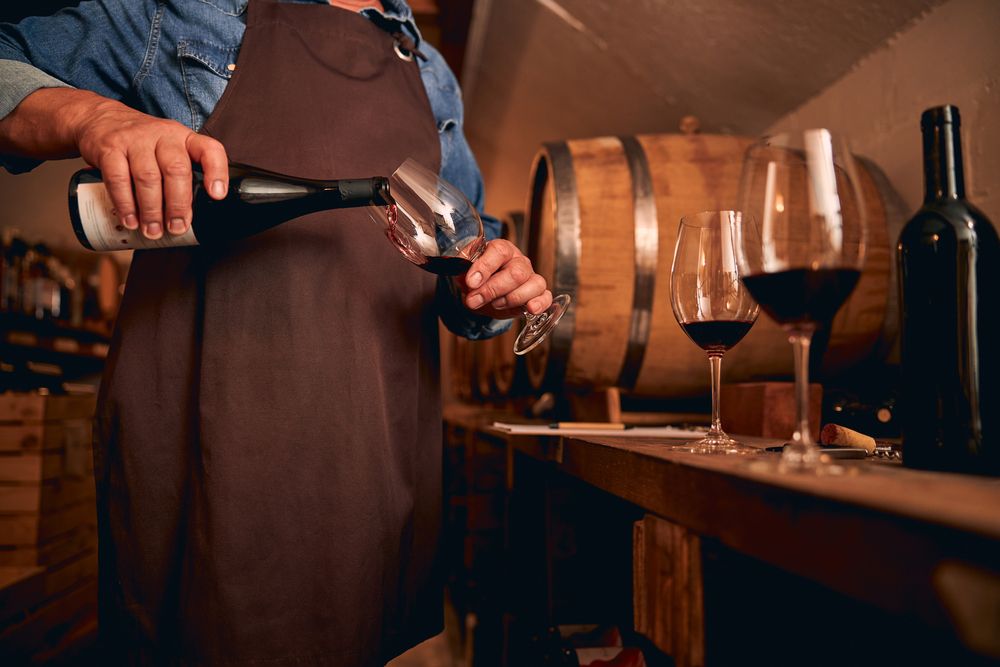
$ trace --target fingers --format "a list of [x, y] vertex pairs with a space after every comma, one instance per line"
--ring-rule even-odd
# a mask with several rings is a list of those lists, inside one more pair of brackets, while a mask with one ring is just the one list
[[[537, 299], [542, 299], [546, 291], [546, 283], [543, 277], [538, 274], [533, 274], [528, 280], [519, 284], [508, 292], [494, 299], [490, 304], [493, 308], [500, 310], [515, 309], [522, 310], [530, 302]], [[498, 276], [502, 280], [502, 271]]]
[[80, 120], [74, 124], [73, 134], [82, 158], [99, 168], [122, 225], [129, 229], [140, 229], [146, 238], [159, 239], [166, 233], [181, 234], [188, 230], [192, 219], [192, 159], [201, 163], [210, 195], [218, 199], [224, 197], [228, 187], [228, 162], [225, 150], [219, 142], [207, 136], [199, 135], [177, 122], [153, 117], [130, 108], [116, 101], [96, 97], [85, 106], [88, 112], [78, 114]]
[[163, 206], [166, 228], [170, 234], [178, 235], [186, 232], [191, 222], [192, 182], [192, 167], [187, 151], [176, 143], [160, 142], [156, 146], [155, 155], [162, 177]]
[[103, 181], [117, 213], [120, 223], [126, 228], [132, 230], [138, 229], [139, 225], [138, 213], [133, 195], [131, 175], [128, 161], [123, 153], [113, 152], [104, 156], [97, 166], [101, 171]]
[[160, 239], [163, 235], [163, 192], [161, 172], [154, 152], [138, 150], [129, 156], [129, 164], [132, 176], [132, 180], [139, 213], [140, 225], [143, 235], [150, 239]]
[[[472, 289], [466, 296], [465, 303], [469, 308], [497, 317], [510, 317], [518, 314], [521, 309], [526, 309], [534, 315], [548, 308], [552, 300], [552, 295], [546, 288], [546, 282], [542, 276], [534, 272], [530, 260], [508, 241], [498, 240], [490, 242], [482, 256], [474, 263], [465, 279], [466, 286]], [[476, 273], [480, 274], [477, 281]]]
[[221, 143], [210, 137], [203, 135], [192, 133], [187, 137], [187, 151], [191, 158], [202, 166], [205, 187], [213, 198], [220, 199], [225, 198], [229, 183], [228, 158], [225, 149]]
[[[469, 269], [465, 280], [468, 287], [473, 290], [481, 286], [484, 280], [495, 273], [499, 268], [516, 256], [523, 256], [515, 245], [503, 239], [496, 239], [488, 243], [485, 250]], [[487, 302], [493, 298], [486, 298]]]
[[550, 290], [546, 289], [542, 295], [533, 298], [528, 301], [524, 307], [524, 309], [534, 315], [540, 314], [549, 308], [553, 302], [553, 296]]

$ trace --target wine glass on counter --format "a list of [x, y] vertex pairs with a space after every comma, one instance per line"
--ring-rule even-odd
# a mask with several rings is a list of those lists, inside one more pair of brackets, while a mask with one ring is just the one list
[[[372, 206], [367, 209], [371, 218], [384, 227], [386, 236], [405, 258], [425, 270], [438, 275], [451, 276], [463, 275], [487, 247], [482, 221], [475, 207], [458, 188], [444, 180], [437, 174], [413, 159], [407, 159], [389, 178], [389, 204], [385, 206]], [[552, 305], [545, 311], [536, 315], [523, 311], [526, 322], [514, 342], [514, 353], [524, 355], [541, 343], [558, 322], [569, 306], [570, 297], [567, 293], [554, 296]]]
[[[693, 342], [707, 352], [710, 364], [712, 413], [710, 430], [702, 439], [690, 442], [674, 449], [698, 453], [732, 455], [755, 455], [760, 450], [738, 442], [726, 434], [721, 427], [719, 399], [722, 358], [725, 352], [737, 344], [751, 329], [759, 313], [759, 307], [741, 280], [740, 268], [736, 259], [736, 243], [740, 236], [740, 218], [736, 211], [706, 211], [683, 217], [680, 223], [671, 272], [671, 302], [674, 314], [682, 329]], [[744, 231], [744, 235], [753, 236], [753, 229]]]
[[737, 255], [742, 280], [762, 309], [787, 332], [794, 351], [796, 429], [778, 464], [778, 471], [835, 474], [844, 468], [827, 463], [811, 436], [808, 411], [809, 363], [811, 338], [818, 327], [828, 327], [858, 282], [865, 255], [866, 219], [856, 162], [845, 141], [825, 129], [813, 129], [768, 136], [749, 147], [743, 161], [739, 198], [742, 222]]

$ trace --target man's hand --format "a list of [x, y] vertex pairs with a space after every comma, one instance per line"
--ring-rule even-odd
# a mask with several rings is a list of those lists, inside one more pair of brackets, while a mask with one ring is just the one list
[[228, 161], [224, 147], [217, 140], [196, 133], [176, 121], [161, 119], [142, 113], [113, 100], [99, 99], [90, 105], [74, 125], [75, 140], [83, 159], [99, 169], [122, 225], [129, 229], [141, 227], [145, 237], [152, 239], [161, 238], [165, 229], [173, 234], [183, 234], [192, 223], [192, 160], [201, 164], [207, 189], [214, 199], [224, 198], [228, 185]]
[[523, 310], [537, 315], [547, 309], [552, 303], [552, 294], [546, 287], [545, 279], [534, 271], [530, 260], [513, 244], [506, 240], [498, 239], [489, 242], [485, 250], [473, 264], [465, 275], [457, 279], [464, 296], [465, 305], [476, 312], [498, 319], [507, 319], [520, 316]]
[[146, 238], [159, 239], [166, 230], [173, 234], [182, 234], [189, 228], [192, 216], [192, 160], [201, 164], [207, 189], [213, 198], [223, 199], [228, 187], [228, 159], [222, 143], [194, 132], [180, 123], [151, 116], [89, 91], [67, 88], [39, 89], [28, 96], [0, 123], [0, 151], [43, 159], [79, 156], [100, 170], [122, 225], [129, 229], [141, 228]]

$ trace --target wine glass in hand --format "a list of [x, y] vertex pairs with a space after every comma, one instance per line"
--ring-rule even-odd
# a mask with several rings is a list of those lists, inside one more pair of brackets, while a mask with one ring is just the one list
[[758, 450], [740, 443], [727, 435], [721, 428], [719, 405], [721, 363], [723, 355], [749, 332], [758, 315], [759, 308], [741, 281], [736, 256], [736, 243], [740, 232], [738, 215], [733, 211], [708, 211], [683, 217], [679, 228], [671, 273], [671, 302], [676, 319], [690, 339], [708, 353], [711, 373], [712, 419], [711, 428], [704, 438], [686, 444], [678, 449], [700, 453], [739, 455], [754, 455]]
[[[459, 189], [413, 159], [407, 159], [389, 178], [390, 204], [384, 207], [368, 207], [370, 217], [382, 225], [388, 238], [404, 257], [426, 271], [445, 276], [464, 275], [486, 248], [483, 224], [475, 207]], [[568, 294], [554, 296], [552, 305], [539, 315], [523, 312], [527, 321], [514, 343], [514, 352], [520, 355], [526, 353], [542, 342], [566, 311], [570, 301]]]
[[778, 470], [785, 472], [837, 473], [843, 468], [826, 464], [811, 436], [808, 415], [808, 388], [809, 352], [812, 335], [819, 326], [829, 326], [836, 313], [858, 283], [865, 253], [866, 225], [857, 166], [845, 142], [822, 128], [767, 137], [748, 148], [743, 163], [739, 200], [743, 218], [742, 230], [759, 230], [759, 235], [743, 234], [737, 246], [743, 282], [766, 313], [786, 330], [794, 351], [797, 427], [791, 442], [784, 449]]

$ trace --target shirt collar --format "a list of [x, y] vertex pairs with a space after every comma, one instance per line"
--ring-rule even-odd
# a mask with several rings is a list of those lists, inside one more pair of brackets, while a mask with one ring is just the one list
[[384, 15], [388, 18], [393, 18], [402, 22], [413, 21], [413, 13], [411, 9], [404, 0], [382, 0], [382, 4], [385, 10]]
[[372, 8], [362, 10], [362, 13], [386, 29], [390, 29], [384, 24], [393, 22], [406, 28], [412, 35], [418, 47], [421, 41], [421, 36], [415, 22], [412, 10], [404, 0], [381, 0], [384, 9], [384, 13]]

